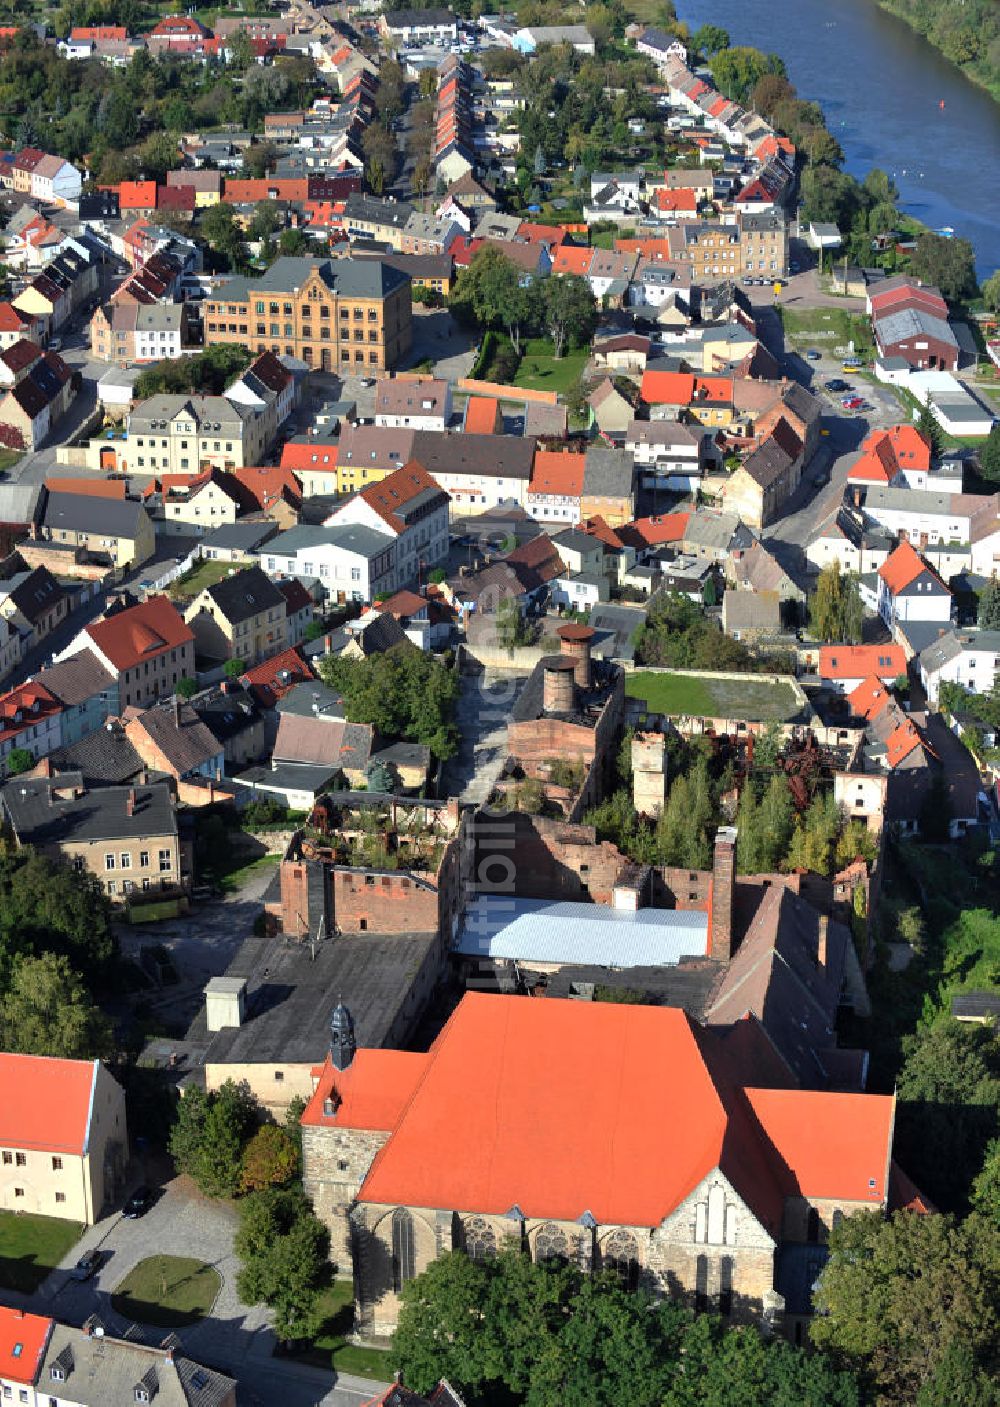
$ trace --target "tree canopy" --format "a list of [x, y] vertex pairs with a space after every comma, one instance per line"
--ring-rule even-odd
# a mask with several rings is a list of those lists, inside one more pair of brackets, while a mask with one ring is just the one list
[[810, 625], [814, 636], [825, 642], [857, 644], [861, 642], [863, 609], [856, 577], [853, 573], [842, 573], [839, 560], [835, 559], [820, 571], [815, 588], [809, 600]]
[[0, 855], [0, 992], [8, 988], [17, 959], [49, 952], [65, 956], [89, 986], [100, 985], [112, 977], [117, 948], [110, 922], [110, 904], [97, 879], [61, 860], [52, 859], [28, 847]]
[[457, 746], [457, 730], [453, 719], [459, 684], [452, 671], [408, 642], [400, 642], [388, 650], [361, 660], [327, 657], [320, 662], [320, 675], [324, 682], [342, 696], [347, 718], [352, 722], [372, 724], [383, 738], [395, 737], [426, 744], [437, 759], [447, 759]]
[[962, 299], [975, 293], [977, 286], [975, 271], [975, 256], [973, 247], [968, 240], [927, 232], [919, 235], [911, 260], [911, 271], [918, 278], [939, 288], [944, 298], [950, 302]]
[[1000, 1367], [1000, 1223], [977, 1217], [960, 1224], [945, 1215], [898, 1211], [887, 1219], [874, 1210], [846, 1217], [831, 1231], [829, 1260], [821, 1275], [815, 1301], [817, 1309], [810, 1331], [813, 1342], [850, 1364], [874, 1385], [879, 1404], [967, 1402], [988, 1406], [990, 1385]]
[[216, 1091], [208, 1092], [196, 1086], [189, 1087], [178, 1105], [176, 1120], [170, 1135], [169, 1148], [179, 1171], [190, 1175], [207, 1196], [232, 1199], [242, 1188], [242, 1155], [256, 1126], [258, 1110], [255, 1102], [245, 1087], [228, 1080]]
[[242, 1265], [237, 1277], [238, 1294], [245, 1303], [266, 1303], [274, 1312], [274, 1329], [281, 1340], [309, 1340], [319, 1331], [323, 1316], [320, 1293], [328, 1277], [329, 1232], [316, 1216], [300, 1187], [254, 1192], [240, 1206], [240, 1225], [233, 1245]]
[[836, 1369], [822, 1353], [808, 1357], [783, 1343], [766, 1343], [754, 1329], [727, 1330], [719, 1319], [695, 1315], [670, 1300], [653, 1300], [646, 1292], [628, 1292], [615, 1273], [587, 1275], [561, 1261], [534, 1262], [517, 1249], [505, 1249], [494, 1257], [474, 1261], [458, 1250], [440, 1257], [404, 1288], [394, 1347], [406, 1383], [418, 1391], [429, 1392], [441, 1377], [448, 1378], [472, 1407], [502, 1402], [529, 1407], [563, 1407], [569, 1403], [603, 1407], [701, 1407], [726, 1407], [751, 1402], [757, 1407], [858, 1407], [858, 1390], [851, 1373]]
[[93, 1003], [85, 985], [65, 956], [49, 952], [36, 957], [23, 956], [16, 962], [9, 988], [0, 1001], [0, 1041], [5, 1051], [74, 1059], [87, 1059], [107, 1056], [113, 1049], [110, 1024]]
[[164, 360], [142, 371], [136, 382], [135, 391], [137, 398], [143, 399], [160, 393], [220, 395], [250, 364], [253, 356], [243, 344], [221, 343], [210, 346], [199, 354]]

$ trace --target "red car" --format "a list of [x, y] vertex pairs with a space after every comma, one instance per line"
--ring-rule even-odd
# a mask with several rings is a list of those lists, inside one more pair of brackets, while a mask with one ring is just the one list
[[861, 397], [854, 396], [846, 399], [842, 403], [845, 408], [852, 410], [860, 409], [865, 404]]

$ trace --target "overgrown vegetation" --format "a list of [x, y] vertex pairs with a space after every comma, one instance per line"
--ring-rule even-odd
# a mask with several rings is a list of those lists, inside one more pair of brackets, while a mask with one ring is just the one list
[[160, 393], [221, 395], [228, 385], [248, 367], [252, 359], [251, 352], [243, 345], [225, 343], [211, 346], [199, 354], [162, 361], [142, 371], [135, 384], [136, 399], [144, 399]]
[[321, 679], [342, 696], [346, 715], [351, 722], [371, 724], [385, 739], [397, 737], [428, 745], [434, 758], [447, 759], [457, 747], [457, 731], [453, 716], [459, 686], [455, 674], [408, 642], [401, 642], [388, 650], [360, 661], [333, 657], [324, 658], [319, 665]]
[[635, 642], [636, 663], [682, 669], [722, 671], [780, 672], [787, 661], [779, 657], [753, 653], [746, 644], [724, 634], [719, 625], [707, 617], [698, 605], [680, 593], [661, 593], [652, 598], [644, 625], [639, 628]]

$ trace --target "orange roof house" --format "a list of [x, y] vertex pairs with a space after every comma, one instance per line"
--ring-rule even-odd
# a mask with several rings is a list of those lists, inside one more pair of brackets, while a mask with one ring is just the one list
[[893, 551], [879, 569], [878, 574], [881, 579], [892, 592], [902, 591], [916, 580], [922, 573], [927, 572], [940, 581], [939, 577], [927, 565], [910, 543], [904, 540]]
[[[514, 1220], [532, 1236], [548, 1221], [567, 1231], [584, 1226], [599, 1240], [605, 1228], [633, 1228], [644, 1245], [651, 1235], [663, 1249], [692, 1243], [691, 1227], [713, 1215], [715, 1186], [736, 1205], [754, 1244], [776, 1248], [785, 1238], [785, 1209], [802, 1198], [850, 1211], [887, 1206], [894, 1111], [893, 1096], [748, 1087], [745, 1073], [760, 1063], [736, 1058], [728, 1043], [729, 1028], [703, 1028], [680, 1009], [466, 993], [427, 1054], [366, 1050], [325, 1062], [301, 1121], [308, 1131], [304, 1176], [312, 1181], [311, 1150], [322, 1156], [327, 1131], [340, 1148], [347, 1129], [367, 1129], [386, 1135], [356, 1194], [368, 1228], [378, 1227], [382, 1211], [401, 1208]], [[380, 1256], [357, 1265], [361, 1309], [381, 1298]], [[414, 1267], [419, 1270], [438, 1252], [428, 1237]], [[763, 1049], [767, 1037], [749, 1025], [746, 1036]]]
[[34, 1385], [40, 1371], [53, 1325], [53, 1319], [5, 1306], [0, 1306], [0, 1380]]
[[682, 541], [686, 533], [691, 514], [687, 512], [676, 512], [636, 520], [620, 528], [618, 532], [622, 542], [639, 550]]
[[874, 429], [862, 443], [859, 460], [849, 470], [848, 483], [890, 485], [909, 472], [926, 472], [930, 470], [932, 449], [930, 443], [914, 426], [897, 425], [888, 429]]
[[157, 187], [155, 181], [122, 181], [118, 187], [119, 195], [119, 205], [122, 212], [138, 210], [153, 211], [157, 208]]
[[314, 679], [315, 675], [297, 648], [293, 647], [271, 657], [241, 675], [241, 681], [251, 692], [262, 708], [273, 708], [276, 702], [297, 684]]
[[503, 428], [502, 413], [499, 399], [482, 396], [470, 396], [467, 402], [463, 428], [465, 433], [474, 434], [502, 434]]
[[585, 456], [571, 451], [555, 451], [537, 450], [533, 462], [532, 476], [528, 486], [528, 495], [549, 495], [563, 497], [579, 498], [583, 491], [585, 467]]
[[193, 633], [169, 599], [162, 595], [154, 595], [142, 602], [89, 625], [84, 632], [97, 653], [104, 658], [113, 673], [120, 673], [157, 658], [165, 652], [194, 642]]
[[835, 644], [821, 647], [819, 671], [820, 678], [840, 691], [849, 693], [863, 681], [873, 676], [888, 684], [906, 673], [906, 656], [901, 646], [896, 644], [858, 645]]
[[884, 683], [875, 674], [866, 678], [848, 694], [848, 700], [854, 713], [870, 721], [880, 715], [893, 701], [893, 696]]

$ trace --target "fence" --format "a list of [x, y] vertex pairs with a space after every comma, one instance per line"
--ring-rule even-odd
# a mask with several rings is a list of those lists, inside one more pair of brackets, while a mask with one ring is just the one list
[[202, 553], [201, 545], [197, 544], [185, 558], [175, 563], [168, 568], [158, 577], [149, 583], [149, 591], [161, 591], [188, 571], [201, 559]]

